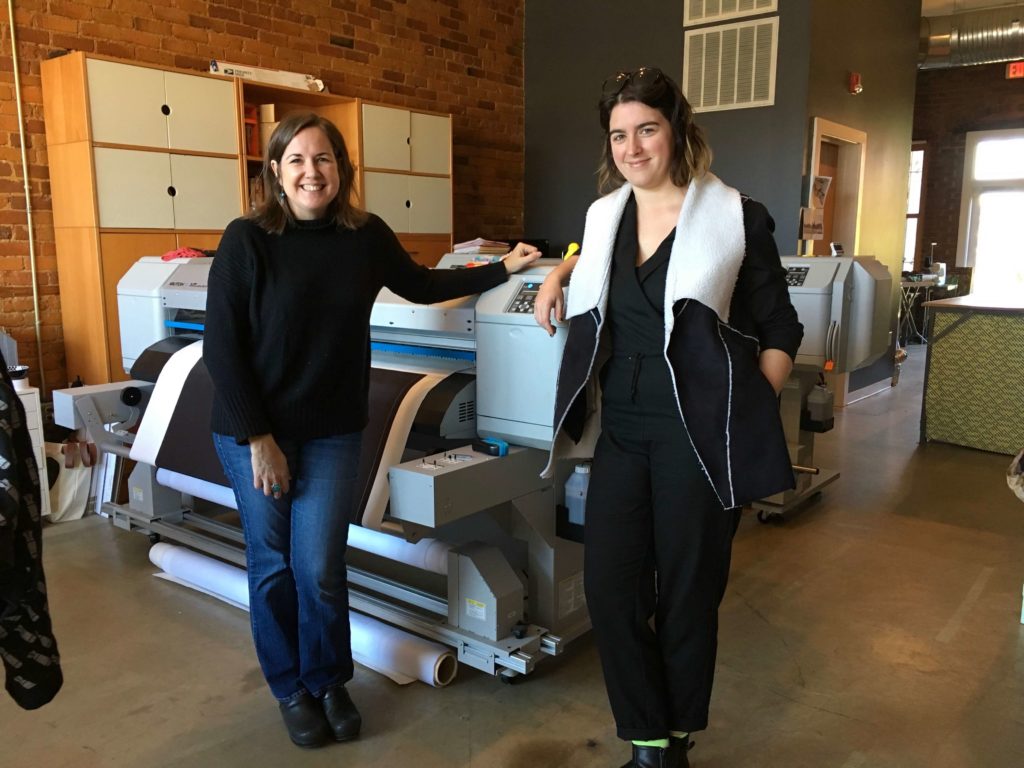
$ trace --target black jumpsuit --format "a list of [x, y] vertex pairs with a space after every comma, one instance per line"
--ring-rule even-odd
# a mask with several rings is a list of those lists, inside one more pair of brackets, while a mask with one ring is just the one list
[[675, 232], [669, 235], [650, 259], [637, 268], [637, 206], [631, 197], [623, 215], [614, 248], [607, 318], [614, 353], [599, 373], [603, 392], [601, 434], [596, 447], [586, 514], [585, 579], [586, 595], [619, 738], [634, 740], [666, 738], [669, 731], [694, 731], [706, 728], [717, 647], [718, 610], [728, 578], [732, 541], [739, 519], [739, 509], [724, 510], [696, 456], [678, 410], [663, 348], [665, 336], [663, 310], [667, 266]]

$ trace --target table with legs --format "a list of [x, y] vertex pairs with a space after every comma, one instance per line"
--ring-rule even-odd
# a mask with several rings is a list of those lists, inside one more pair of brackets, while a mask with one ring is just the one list
[[918, 296], [923, 294], [922, 303], [929, 301], [931, 297], [931, 291], [935, 284], [934, 281], [917, 281], [903, 280], [900, 284], [900, 300], [898, 330], [898, 341], [903, 345], [912, 338], [916, 338], [920, 343], [927, 343], [928, 340], [923, 331], [927, 330], [927, 316], [923, 318], [922, 324], [923, 328], [919, 328], [914, 317], [913, 310]]

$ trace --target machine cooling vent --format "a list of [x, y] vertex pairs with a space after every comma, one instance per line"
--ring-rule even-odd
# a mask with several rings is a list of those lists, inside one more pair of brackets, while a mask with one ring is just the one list
[[474, 399], [469, 401], [464, 401], [459, 404], [458, 421], [460, 423], [474, 422], [476, 418], [475, 403]]
[[684, 26], [703, 24], [751, 15], [775, 12], [778, 6], [778, 0], [686, 0]]
[[774, 104], [779, 18], [775, 17], [715, 26], [686, 32], [683, 83], [686, 96], [696, 112], [713, 111], [768, 106]]

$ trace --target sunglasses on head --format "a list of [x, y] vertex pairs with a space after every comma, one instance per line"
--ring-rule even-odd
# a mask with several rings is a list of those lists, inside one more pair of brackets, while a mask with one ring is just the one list
[[602, 98], [607, 99], [617, 97], [628, 84], [633, 83], [640, 85], [656, 85], [665, 79], [663, 72], [657, 68], [642, 67], [630, 72], [620, 72], [606, 79], [602, 88]]

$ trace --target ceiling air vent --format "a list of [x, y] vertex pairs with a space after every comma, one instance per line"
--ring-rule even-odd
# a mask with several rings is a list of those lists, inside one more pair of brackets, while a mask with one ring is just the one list
[[777, 11], [778, 0], [685, 0], [685, 11], [684, 26], [703, 24], [751, 15], [768, 13]]
[[685, 33], [685, 53], [683, 79], [685, 94], [696, 112], [736, 109], [774, 105], [779, 18], [775, 17], [702, 28]]

